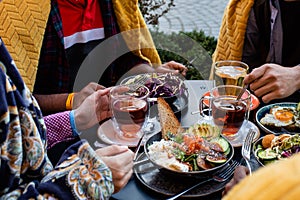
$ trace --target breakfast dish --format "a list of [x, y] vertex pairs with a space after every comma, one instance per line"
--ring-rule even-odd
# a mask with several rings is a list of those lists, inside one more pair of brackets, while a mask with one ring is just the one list
[[[134, 173], [138, 180], [147, 188], [161, 195], [172, 196], [199, 182], [199, 179], [190, 178], [189, 181], [184, 180], [179, 177], [170, 176], [170, 174], [163, 173], [157, 166], [155, 166], [150, 162], [144, 164], [134, 168]], [[213, 198], [208, 198], [216, 192], [223, 190], [225, 186], [230, 180], [229, 178], [227, 181], [221, 183], [214, 181], [212, 181], [206, 184], [201, 185], [198, 187], [188, 192], [181, 197], [185, 199], [188, 198], [194, 198], [205, 197], [205, 199], [215, 199]], [[141, 153], [137, 159], [137, 161], [145, 160], [147, 157], [145, 153]]]
[[258, 110], [257, 114], [256, 115], [256, 120], [258, 124], [265, 132], [274, 134], [287, 133], [291, 133], [300, 132], [300, 112], [297, 108], [298, 103], [275, 103], [277, 104], [273, 104], [265, 106]]
[[280, 160], [284, 160], [290, 157], [296, 153], [300, 152], [300, 138], [299, 134], [279, 134], [281, 135], [268, 134], [256, 142], [253, 147], [253, 153], [260, 164], [264, 166], [270, 163], [276, 162]]
[[220, 135], [220, 130], [215, 125], [207, 124], [199, 124], [191, 126], [188, 128], [183, 128], [168, 104], [162, 97], [158, 98], [159, 118], [161, 126], [161, 137], [155, 135], [149, 138], [146, 142], [145, 152], [151, 162], [165, 170], [170, 174], [172, 170], [175, 175], [189, 176], [194, 175], [192, 176], [204, 175], [206, 171], [210, 172], [218, 169], [222, 167], [230, 161], [233, 155], [233, 148], [225, 138]]

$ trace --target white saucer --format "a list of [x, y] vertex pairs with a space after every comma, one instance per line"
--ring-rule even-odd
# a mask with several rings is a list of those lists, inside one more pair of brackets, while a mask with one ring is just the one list
[[[98, 137], [101, 141], [102, 142], [106, 144], [112, 144], [123, 145], [131, 147], [136, 147], [140, 139], [140, 138], [129, 140], [122, 139], [122, 138], [118, 136], [118, 134], [115, 130], [112, 120], [108, 120], [105, 122], [100, 126], [99, 127], [97, 131], [97, 135]], [[159, 122], [155, 119], [151, 118], [153, 119], [149, 119], [149, 122], [151, 122], [150, 126], [146, 128], [145, 139], [144, 137], [143, 141], [146, 141], [147, 138], [154, 134], [158, 133], [161, 129]]]
[[260, 131], [258, 127], [252, 122], [250, 121], [246, 121], [245, 119], [242, 126], [237, 134], [237, 137], [232, 140], [233, 139], [228, 138], [228, 141], [233, 145], [231, 146], [237, 147], [241, 147], [246, 137], [246, 136], [250, 129], [252, 129], [254, 130], [256, 134], [254, 135], [253, 142], [255, 142], [260, 136]]

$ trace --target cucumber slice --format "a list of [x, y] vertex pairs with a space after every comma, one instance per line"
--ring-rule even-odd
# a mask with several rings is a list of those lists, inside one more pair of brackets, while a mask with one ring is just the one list
[[229, 144], [225, 139], [221, 137], [216, 137], [218, 138], [214, 138], [214, 139], [210, 141], [213, 143], [218, 143], [221, 147], [223, 150], [222, 152], [227, 152], [229, 150], [228, 154], [230, 151]]
[[276, 162], [278, 161], [275, 159], [271, 159], [273, 160], [264, 160], [263, 163], [265, 165]]
[[273, 151], [269, 151], [261, 150], [257, 152], [257, 155], [260, 159], [265, 160], [269, 160], [276, 159], [277, 155], [278, 154]]
[[228, 148], [224, 153], [226, 156], [229, 155], [230, 151], [230, 148]]
[[297, 106], [296, 110], [299, 111], [300, 111], [300, 101], [297, 105]]

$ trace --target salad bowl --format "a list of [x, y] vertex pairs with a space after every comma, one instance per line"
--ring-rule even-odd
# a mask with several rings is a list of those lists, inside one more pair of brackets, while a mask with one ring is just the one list
[[141, 74], [134, 76], [130, 76], [122, 80], [119, 84], [129, 84], [136, 83], [143, 84], [150, 90], [149, 98], [151, 102], [152, 108], [150, 113], [150, 117], [157, 116], [157, 106], [156, 108], [157, 100], [156, 102], [157, 97], [163, 97], [170, 106], [178, 119], [181, 117], [181, 112], [186, 111], [188, 106], [188, 100], [189, 94], [183, 78], [177, 75], [170, 73], [144, 73], [146, 74]]
[[269, 134], [259, 139], [254, 143], [252, 151], [258, 163], [262, 166], [264, 166], [270, 163], [278, 162], [278, 161], [287, 159], [293, 155], [300, 152], [300, 135], [298, 134]]
[[186, 179], [201, 179], [209, 177], [214, 173], [219, 170], [223, 168], [225, 166], [232, 160], [234, 153], [234, 149], [232, 145], [228, 142], [226, 138], [220, 136], [222, 141], [226, 141], [228, 150], [227, 151], [228, 153], [226, 157], [226, 161], [225, 161], [221, 163], [217, 163], [217, 161], [214, 163], [210, 163], [212, 164], [211, 168], [207, 169], [201, 169], [193, 171], [183, 171], [171, 169], [162, 165], [163, 164], [159, 163], [157, 159], [153, 158], [153, 157], [150, 152], [151, 145], [162, 140], [162, 136], [161, 132], [160, 132], [148, 138], [144, 145], [144, 152], [146, 155], [148, 160], [162, 172], [167, 175], [169, 175], [173, 177], [176, 177]]

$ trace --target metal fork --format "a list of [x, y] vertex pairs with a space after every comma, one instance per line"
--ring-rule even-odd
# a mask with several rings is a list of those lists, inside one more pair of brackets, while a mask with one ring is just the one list
[[166, 199], [167, 200], [172, 200], [176, 199], [189, 191], [205, 183], [213, 180], [214, 181], [219, 182], [223, 182], [229, 179], [233, 173], [235, 169], [240, 163], [236, 161], [232, 161], [231, 164], [228, 165], [219, 171], [215, 173], [212, 177], [204, 181], [198, 183], [173, 196], [173, 197]]
[[246, 162], [247, 166], [249, 170], [249, 174], [251, 175], [252, 173], [251, 164], [250, 166], [250, 161], [251, 157], [250, 156], [251, 152], [251, 148], [254, 136], [256, 132], [252, 129], [250, 129], [246, 137], [244, 143], [243, 141], [242, 150], [242, 155]]

